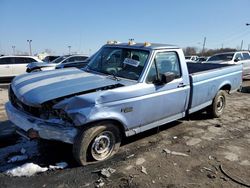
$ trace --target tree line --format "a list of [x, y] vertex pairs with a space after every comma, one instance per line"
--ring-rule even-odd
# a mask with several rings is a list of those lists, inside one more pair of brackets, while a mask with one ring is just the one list
[[238, 50], [234, 48], [228, 48], [212, 49], [204, 49], [204, 51], [199, 51], [198, 48], [194, 47], [185, 47], [187, 48], [183, 48], [184, 54], [187, 56], [193, 55], [202, 56], [211, 56], [217, 53], [230, 52], [234, 52]]

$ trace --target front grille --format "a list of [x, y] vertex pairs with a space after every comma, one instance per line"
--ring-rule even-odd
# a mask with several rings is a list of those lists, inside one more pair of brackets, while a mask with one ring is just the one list
[[39, 117], [40, 115], [40, 108], [29, 106], [25, 104], [17, 98], [12, 89], [11, 85], [10, 84], [9, 91], [9, 99], [12, 105], [16, 108], [21, 111], [23, 111], [27, 113], [36, 117]]

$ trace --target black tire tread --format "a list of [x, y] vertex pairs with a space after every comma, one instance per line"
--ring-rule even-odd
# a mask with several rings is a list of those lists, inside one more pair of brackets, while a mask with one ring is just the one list
[[88, 154], [89, 146], [95, 136], [103, 131], [103, 130], [112, 129], [118, 134], [114, 135], [116, 136], [116, 142], [114, 150], [113, 149], [112, 153], [109, 158], [117, 152], [119, 148], [121, 141], [121, 136], [119, 128], [111, 122], [109, 121], [103, 121], [105, 122], [100, 122], [97, 124], [85, 129], [81, 130], [77, 136], [73, 145], [73, 155], [75, 159], [79, 164], [83, 166], [93, 163], [99, 162], [101, 161], [94, 161], [89, 159]]
[[[207, 109], [208, 114], [211, 115], [212, 118], [218, 118], [222, 116], [220, 115], [222, 115], [225, 108], [226, 104], [226, 92], [223, 90], [219, 90], [215, 97], [214, 98], [212, 103]], [[218, 112], [216, 108], [216, 102], [218, 97], [220, 96], [223, 95], [225, 99], [224, 109], [223, 108], [222, 112]]]

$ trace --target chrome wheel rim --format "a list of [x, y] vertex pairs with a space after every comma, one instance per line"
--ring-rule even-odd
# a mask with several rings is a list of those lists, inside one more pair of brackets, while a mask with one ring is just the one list
[[100, 134], [93, 140], [91, 148], [91, 153], [93, 158], [98, 161], [103, 160], [109, 157], [111, 154], [113, 150], [114, 146], [114, 142], [115, 138], [112, 132], [106, 131]]
[[219, 96], [219, 99], [218, 97], [216, 108], [217, 106], [217, 111], [220, 112], [224, 109], [225, 101], [224, 97], [223, 96]]

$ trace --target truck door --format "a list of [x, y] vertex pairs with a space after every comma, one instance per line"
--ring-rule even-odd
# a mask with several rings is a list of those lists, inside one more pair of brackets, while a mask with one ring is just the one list
[[3, 57], [5, 58], [0, 58], [0, 77], [11, 77], [15, 75], [13, 75], [13, 71], [14, 59], [11, 57]]
[[[143, 124], [149, 124], [149, 123], [162, 120], [163, 122], [167, 122], [173, 120], [183, 117], [185, 112], [188, 100], [189, 94], [189, 81], [183, 79], [182, 74], [180, 62], [177, 52], [166, 51], [162, 51], [156, 53], [152, 64], [149, 70], [148, 74], [146, 78], [146, 82], [150, 88], [150, 91], [143, 102], [143, 106], [148, 109], [144, 111], [143, 120]], [[173, 72], [175, 75], [175, 79], [167, 84], [155, 84], [155, 80], [160, 76], [167, 72]]]

